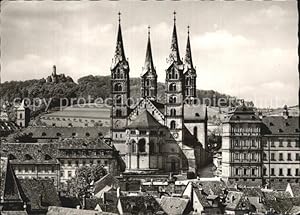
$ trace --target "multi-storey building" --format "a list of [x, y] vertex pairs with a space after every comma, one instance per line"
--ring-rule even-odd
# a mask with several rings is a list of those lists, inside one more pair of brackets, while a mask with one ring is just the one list
[[223, 123], [222, 146], [222, 177], [230, 181], [257, 181], [268, 184], [275, 182], [299, 182], [300, 176], [300, 170], [299, 117], [289, 116], [286, 106], [282, 116], [272, 116], [258, 117], [252, 109], [243, 105], [230, 112]]
[[145, 63], [142, 69], [141, 80], [141, 94], [142, 98], [140, 102], [132, 108], [129, 107], [130, 91], [129, 64], [125, 55], [122, 36], [120, 20], [118, 29], [116, 50], [111, 69], [111, 94], [113, 101], [111, 114], [112, 122], [112, 126], [111, 131], [113, 144], [120, 153], [126, 165], [126, 171], [130, 172], [139, 171], [147, 171], [164, 173], [173, 172], [184, 172], [191, 171], [196, 173], [199, 168], [206, 163], [208, 156], [206, 151], [207, 127], [207, 114], [205, 110], [202, 106], [193, 106], [193, 102], [196, 97], [196, 71], [193, 65], [192, 58], [190, 40], [188, 31], [186, 54], [184, 63], [180, 57], [177, 35], [175, 13], [170, 54], [167, 63], [165, 87], [165, 103], [160, 103], [157, 99], [157, 76], [153, 61], [150, 38], [150, 29], [148, 29], [148, 38]]
[[262, 118], [263, 126], [263, 176], [267, 183], [271, 183], [275, 181], [296, 182], [300, 182], [300, 149], [299, 138], [300, 134], [299, 127], [299, 117], [293, 116], [289, 116], [289, 112], [285, 106], [282, 116], [267, 116]]
[[243, 105], [236, 108], [228, 114], [223, 123], [222, 153], [222, 177], [229, 182], [240, 181], [261, 181], [261, 174], [262, 162], [261, 155], [262, 151], [261, 142], [261, 129], [262, 125], [261, 121], [252, 108]]
[[59, 140], [52, 143], [1, 143], [1, 156], [4, 156], [8, 158], [18, 178], [45, 178], [52, 179], [56, 187], [63, 187], [63, 184], [70, 179], [75, 176], [76, 168], [83, 166], [89, 166], [99, 164], [103, 166], [110, 173], [114, 175], [118, 175], [120, 168], [118, 154], [113, 147], [109, 145], [103, 140], [97, 139], [98, 140], [86, 138], [84, 139], [76, 138]]

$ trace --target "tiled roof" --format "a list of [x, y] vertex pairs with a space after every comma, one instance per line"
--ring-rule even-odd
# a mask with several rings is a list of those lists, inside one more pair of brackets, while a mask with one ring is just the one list
[[32, 138], [40, 138], [44, 139], [53, 138], [60, 138], [58, 137], [65, 138], [85, 138], [88, 136], [89, 138], [108, 137], [110, 136], [110, 128], [108, 127], [38, 127], [34, 126], [36, 127], [29, 127], [24, 130], [23, 129], [23, 133], [30, 134], [32, 134]]
[[289, 117], [285, 119], [283, 116], [268, 116], [262, 118], [263, 126], [263, 130], [261, 131], [265, 134], [286, 135], [300, 135], [299, 122], [299, 117]]
[[207, 200], [205, 195], [203, 195], [199, 189], [195, 188], [194, 187], [194, 191], [200, 203], [203, 207], [211, 207], [210, 203], [207, 201], [209, 200]]
[[27, 215], [29, 214], [25, 211], [1, 211], [1, 215]]
[[202, 181], [197, 185], [208, 195], [223, 195], [223, 193], [226, 187], [225, 183], [222, 181]]
[[272, 200], [276, 201], [278, 198], [281, 199], [291, 198], [291, 194], [289, 192], [283, 191], [264, 191], [263, 194], [264, 195], [264, 199], [268, 200]]
[[253, 205], [252, 207], [248, 199], [244, 193], [240, 192], [233, 191], [229, 191], [227, 195], [226, 200], [227, 201], [225, 209], [227, 210], [240, 211], [249, 211], [253, 210]]
[[17, 178], [12, 167], [11, 167], [10, 163], [8, 159], [4, 157], [1, 157], [1, 170], [0, 168], [1, 173], [1, 177], [0, 192], [1, 202], [12, 201], [22, 202], [25, 200], [25, 196]]
[[160, 111], [162, 112], [160, 113], [164, 113], [165, 111], [165, 105], [162, 103], [155, 101], [150, 100], [151, 103]]
[[107, 186], [116, 187], [118, 187], [119, 181], [109, 173], [109, 174], [106, 175], [94, 183], [94, 193], [96, 194], [102, 190]]
[[77, 118], [84, 118], [103, 119], [108, 119], [110, 118], [110, 114], [111, 108], [109, 107], [105, 107], [104, 105], [88, 104], [85, 104], [81, 105], [71, 106], [62, 110], [42, 115], [43, 118], [52, 117], [58, 117]]
[[159, 128], [164, 126], [160, 124], [146, 109], [145, 111], [138, 116], [137, 116], [136, 120], [135, 118], [131, 124], [129, 124], [128, 128]]
[[1, 152], [3, 154], [7, 156], [11, 161], [11, 163], [19, 162], [36, 163], [40, 162], [47, 163], [51, 164], [50, 163], [54, 164], [58, 163], [57, 159], [56, 161], [58, 144], [54, 143], [2, 143]]
[[300, 197], [300, 184], [298, 183], [290, 183], [290, 186], [293, 193], [294, 197]]
[[6, 121], [0, 120], [0, 135], [3, 132], [8, 132], [10, 133], [15, 131], [19, 129], [19, 128], [15, 122], [10, 121]]
[[246, 120], [255, 121], [259, 122], [260, 120], [258, 116], [256, 115], [255, 114], [253, 107], [248, 107], [244, 105], [242, 105], [235, 108], [226, 115], [224, 119], [224, 122], [241, 121], [241, 120], [245, 121]]
[[162, 197], [160, 201], [160, 205], [165, 212], [169, 215], [182, 214], [187, 214], [189, 199], [182, 198], [176, 197], [170, 197], [162, 196]]
[[204, 105], [196, 105], [184, 104], [184, 120], [187, 121], [189, 120], [202, 121], [206, 119], [206, 106]]
[[26, 178], [28, 179], [19, 179], [22, 188], [25, 194], [29, 201], [30, 207], [31, 205], [31, 210], [47, 210], [48, 206], [60, 206], [60, 201], [55, 187], [52, 180], [50, 179], [32, 179]]
[[104, 140], [97, 139], [81, 138], [82, 139], [77, 138], [79, 139], [66, 139], [58, 141], [57, 142], [59, 145], [59, 149], [97, 149], [108, 150], [112, 150], [114, 149], [103, 141]]
[[264, 203], [268, 210], [271, 210], [275, 212], [275, 213], [272, 214], [291, 214], [290, 211], [292, 211], [293, 207], [296, 206], [300, 206], [300, 198], [277, 198], [276, 200], [272, 200], [266, 199]]
[[112, 215], [112, 213], [102, 212], [98, 212], [94, 210], [82, 210], [71, 208], [60, 207], [50, 206], [48, 209], [47, 215]]
[[121, 196], [119, 200], [121, 204], [123, 212], [123, 213], [134, 214], [139, 214], [139, 212], [147, 213], [145, 212], [156, 213], [163, 210], [159, 204], [154, 197], [150, 196]]

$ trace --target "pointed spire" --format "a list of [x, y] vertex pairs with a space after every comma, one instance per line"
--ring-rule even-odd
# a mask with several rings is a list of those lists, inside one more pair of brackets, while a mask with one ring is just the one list
[[189, 32], [190, 26], [188, 26], [188, 33], [187, 42], [186, 51], [185, 60], [185, 64], [189, 70], [190, 69], [193, 68], [192, 56], [191, 52], [190, 37], [189, 35], [190, 31]]
[[172, 64], [172, 62], [182, 63], [180, 58], [178, 42], [177, 36], [176, 23], [176, 11], [174, 11], [174, 24], [172, 37], [171, 48], [171, 52], [169, 56], [169, 60]]
[[154, 72], [155, 70], [153, 62], [151, 46], [150, 37], [150, 26], [148, 26], [148, 40], [146, 54], [145, 62], [143, 70], [144, 70], [143, 74], [144, 74], [149, 71], [150, 71]]
[[119, 24], [117, 38], [116, 48], [114, 57], [113, 62], [114, 66], [115, 65], [119, 62], [124, 61], [126, 61], [125, 53], [123, 43], [122, 33], [121, 28], [121, 14], [120, 12], [118, 13], [119, 19], [118, 17]]

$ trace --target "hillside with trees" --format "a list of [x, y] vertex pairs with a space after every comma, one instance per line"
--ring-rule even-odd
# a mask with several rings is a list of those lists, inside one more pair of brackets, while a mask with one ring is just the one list
[[[110, 76], [97, 76], [89, 75], [78, 79], [77, 83], [73, 82], [71, 78], [64, 82], [54, 83], [48, 82], [44, 79], [37, 80], [15, 81], [5, 82], [0, 85], [0, 100], [9, 102], [8, 106], [17, 98], [21, 99], [28, 98], [32, 101], [37, 98], [49, 100], [51, 98], [50, 108], [54, 108], [59, 106], [60, 99], [64, 98], [70, 104], [72, 98], [74, 102], [78, 98], [83, 98], [88, 99], [89, 97], [93, 99], [98, 98], [102, 98], [104, 99], [110, 97]], [[197, 97], [202, 101], [201, 99], [206, 98], [215, 99], [222, 98], [227, 102], [224, 102], [224, 106], [228, 106], [229, 97], [233, 100], [237, 98], [211, 90], [197, 90]], [[132, 97], [136, 98], [140, 98], [140, 91], [141, 87], [139, 78], [131, 78], [130, 88]], [[158, 95], [159, 101], [164, 102], [164, 91], [165, 87], [164, 83], [158, 83]], [[33, 117], [46, 109], [44, 105], [35, 110], [31, 113]], [[212, 106], [219, 106], [216, 104], [212, 104]]]

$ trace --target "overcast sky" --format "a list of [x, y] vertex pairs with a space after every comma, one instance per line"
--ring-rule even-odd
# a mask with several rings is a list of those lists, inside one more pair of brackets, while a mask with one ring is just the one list
[[77, 2], [59, 1], [11, 1], [2, 3], [1, 12], [1, 59], [2, 81], [14, 80], [37, 79], [45, 77], [51, 74], [53, 64], [57, 65], [57, 72], [71, 76], [75, 80], [86, 75], [109, 75], [111, 62], [115, 49], [118, 18], [117, 13], [121, 11], [121, 19], [126, 57], [129, 57], [130, 77], [139, 77], [144, 62], [147, 38], [147, 26], [151, 25], [151, 38], [154, 63], [157, 69], [159, 81], [164, 82], [167, 57], [169, 53], [173, 23], [173, 10], [177, 11], [177, 27], [181, 57], [184, 57], [187, 35], [187, 25], [191, 26], [190, 31], [193, 59], [198, 75], [196, 88], [208, 90], [212, 89], [235, 96], [252, 100], [259, 106], [278, 106], [298, 104], [298, 61], [297, 48], [298, 42], [297, 33], [298, 29], [297, 25], [298, 17], [296, 1], [248, 1], [242, 2], [238, 1], [228, 2], [216, 1], [212, 2], [204, 1], [152, 1], [148, 2], [140, 1], [111, 2], [107, 1], [81, 1]]

